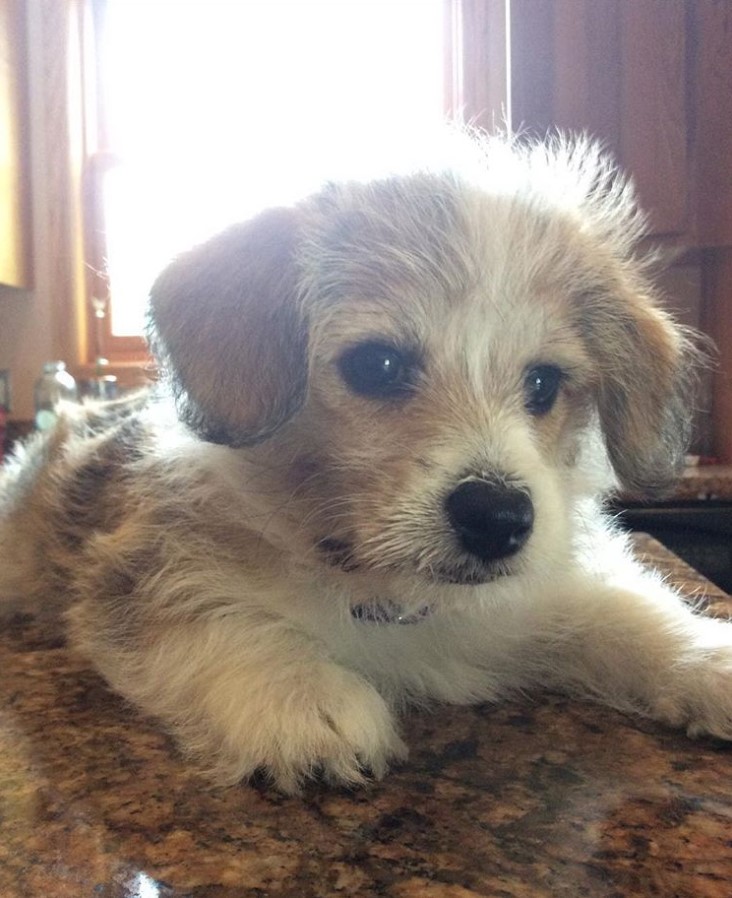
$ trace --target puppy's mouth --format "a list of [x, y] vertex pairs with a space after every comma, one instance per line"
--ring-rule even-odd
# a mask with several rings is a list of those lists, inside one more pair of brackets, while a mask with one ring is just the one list
[[509, 576], [512, 572], [502, 566], [483, 566], [477, 567], [471, 564], [466, 565], [434, 567], [425, 572], [431, 581], [442, 584], [474, 586], [489, 583], [505, 576]]
[[[482, 585], [510, 575], [515, 572], [506, 563], [483, 563], [473, 559], [451, 563], [423, 565], [417, 562], [400, 564], [378, 565], [380, 571], [390, 570], [396, 573], [404, 573], [406, 569], [415, 572], [426, 581], [437, 584], [475, 586]], [[316, 542], [316, 548], [326, 564], [349, 573], [377, 567], [357, 560], [353, 544], [347, 540], [331, 537], [324, 537]]]

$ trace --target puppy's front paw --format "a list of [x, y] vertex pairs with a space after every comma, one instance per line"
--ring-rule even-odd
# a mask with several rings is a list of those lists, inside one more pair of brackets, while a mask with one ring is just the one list
[[389, 761], [406, 758], [407, 750], [397, 731], [392, 713], [379, 693], [355, 673], [332, 664], [310, 664], [296, 676], [273, 683], [260, 681], [255, 694], [250, 687], [238, 693], [238, 701], [219, 693], [210, 694], [206, 717], [214, 719], [219, 736], [217, 745], [208, 744], [213, 751], [212, 772], [217, 779], [232, 782], [246, 778], [261, 769], [283, 793], [296, 793], [306, 779], [321, 773], [329, 782], [346, 785], [361, 785], [371, 777], [380, 778], [386, 773]]
[[685, 665], [676, 671], [672, 685], [662, 693], [653, 710], [655, 717], [671, 725], [685, 728], [689, 736], [694, 737], [708, 735], [727, 740], [732, 740], [732, 647], [698, 651], [701, 657], [689, 666]]

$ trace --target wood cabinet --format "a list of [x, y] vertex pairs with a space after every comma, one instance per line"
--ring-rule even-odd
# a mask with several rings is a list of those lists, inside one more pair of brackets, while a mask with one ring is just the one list
[[687, 234], [693, 226], [693, 211], [689, 190], [689, 156], [686, 88], [688, 79], [686, 13], [684, 4], [670, 0], [511, 0], [512, 123], [542, 133], [553, 127], [572, 130], [585, 130], [603, 139], [625, 168], [632, 171], [656, 234]]
[[728, 0], [690, 0], [692, 33], [691, 53], [693, 61], [692, 104], [689, 120], [695, 154], [693, 171], [697, 210], [696, 233], [698, 244], [703, 247], [732, 246], [732, 3]]
[[636, 180], [643, 206], [649, 212], [653, 233], [690, 247], [732, 244], [732, 4], [727, 0], [510, 0], [511, 100], [513, 124], [542, 134], [553, 127], [588, 131], [602, 139]]

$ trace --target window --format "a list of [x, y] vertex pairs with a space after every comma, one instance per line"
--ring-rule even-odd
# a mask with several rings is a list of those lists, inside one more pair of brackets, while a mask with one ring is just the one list
[[174, 254], [233, 221], [244, 219], [264, 206], [291, 201], [340, 168], [347, 156], [349, 171], [360, 156], [369, 164], [378, 148], [409, 129], [433, 126], [444, 119], [445, 0], [118, 0], [92, 0], [97, 83], [89, 172], [89, 242], [98, 330], [96, 352], [113, 358], [144, 350], [140, 340], [147, 291], [156, 274]]

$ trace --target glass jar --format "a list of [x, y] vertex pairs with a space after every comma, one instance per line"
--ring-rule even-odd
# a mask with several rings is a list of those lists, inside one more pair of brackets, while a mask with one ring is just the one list
[[37, 430], [46, 430], [53, 426], [58, 416], [58, 408], [61, 402], [76, 401], [78, 397], [77, 387], [74, 378], [67, 372], [65, 363], [61, 361], [52, 361], [44, 364], [42, 376], [36, 381], [34, 388], [35, 418], [35, 426]]

